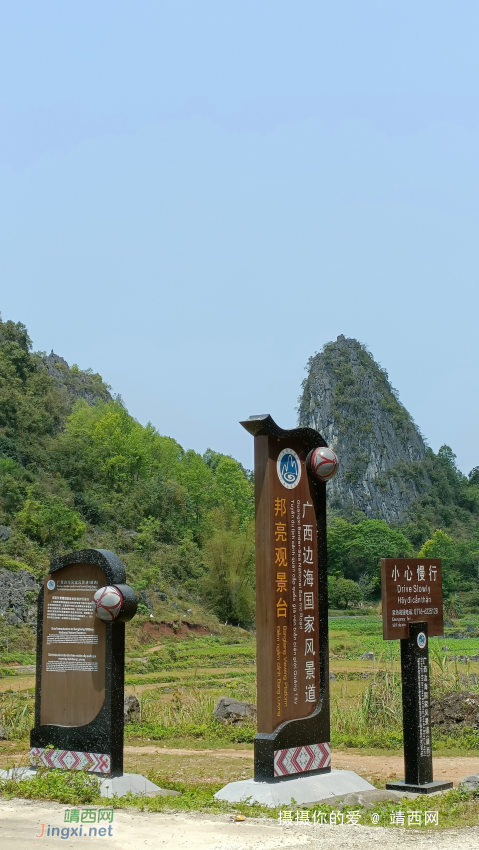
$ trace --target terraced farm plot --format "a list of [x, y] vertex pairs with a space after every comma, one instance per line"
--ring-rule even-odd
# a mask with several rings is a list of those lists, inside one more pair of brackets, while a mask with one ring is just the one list
[[[125, 684], [126, 693], [135, 694], [140, 701], [141, 715], [137, 722], [126, 727], [126, 740], [167, 741], [177, 746], [199, 745], [215, 747], [252, 743], [256, 731], [253, 721], [225, 725], [214, 720], [213, 712], [217, 697], [225, 695], [256, 704], [256, 648], [254, 634], [230, 627], [221, 635], [160, 636], [156, 634], [127, 654]], [[330, 650], [332, 738], [335, 745], [400, 748], [402, 734], [399, 641], [383, 642], [381, 619], [376, 616], [336, 617], [330, 620]], [[451, 635], [430, 641], [430, 655], [433, 680], [432, 695], [437, 696], [449, 689], [479, 690], [479, 663], [457, 660], [458, 656], [470, 657], [479, 654], [479, 636], [463, 637], [463, 632], [476, 626], [457, 622], [453, 629], [462, 636], [458, 640]], [[17, 675], [11, 666], [7, 676], [0, 677], [0, 726], [6, 726], [10, 739], [25, 737], [32, 724], [34, 676]], [[374, 653], [374, 657], [361, 658], [366, 653]], [[0, 665], [9, 660], [1, 658]]]
[[12, 692], [29, 692], [34, 693], [35, 685], [35, 676], [15, 676], [17, 677], [0, 678], [0, 694]]
[[256, 694], [255, 640], [253, 635], [247, 635], [240, 644], [223, 643], [220, 638], [200, 637], [193, 640], [168, 639], [162, 644], [151, 647], [142, 658], [130, 657], [127, 662], [126, 691], [146, 700], [146, 704], [156, 700], [165, 704], [190, 697], [197, 701], [199, 694], [210, 696], [212, 704], [211, 713], [218, 695], [228, 695], [255, 702]]

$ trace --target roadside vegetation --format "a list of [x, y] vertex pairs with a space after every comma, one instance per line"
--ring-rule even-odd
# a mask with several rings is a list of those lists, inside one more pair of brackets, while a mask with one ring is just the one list
[[[246, 719], [238, 723], [224, 723], [214, 720], [213, 711], [218, 696], [228, 696], [256, 704], [256, 650], [254, 634], [236, 627], [215, 625], [218, 633], [175, 635], [170, 625], [168, 635], [161, 632], [167, 626], [144, 616], [135, 626], [129, 624], [125, 680], [127, 693], [137, 696], [141, 712], [125, 729], [127, 743], [160, 742], [169, 746], [194, 746], [213, 747], [240, 744], [251, 747], [256, 731], [254, 720]], [[400, 751], [402, 747], [402, 720], [399, 648], [396, 642], [383, 642], [379, 613], [353, 617], [337, 613], [330, 619], [331, 733], [333, 747]], [[479, 692], [479, 662], [468, 658], [479, 656], [479, 620], [453, 621], [447, 637], [430, 641], [431, 695], [433, 700], [453, 691]], [[34, 673], [23, 672], [24, 667], [3, 666], [0, 671], [0, 726], [6, 730], [9, 741], [17, 741], [24, 749], [33, 720]], [[479, 730], [464, 729], [454, 735], [433, 729], [434, 750], [468, 752], [479, 746]], [[32, 661], [33, 657], [22, 655], [22, 660]]]
[[[47, 571], [51, 557], [74, 548], [94, 547], [112, 549], [125, 561], [128, 579], [140, 595], [140, 613], [178, 622], [192, 609], [197, 622], [253, 628], [255, 611], [253, 474], [231, 457], [209, 449], [203, 455], [183, 447], [172, 437], [163, 435], [150, 423], [144, 426], [134, 419], [98, 374], [56, 360], [54, 370], [44, 352], [33, 352], [27, 329], [20, 323], [0, 320], [0, 528], [0, 570], [26, 570], [39, 580]], [[465, 615], [479, 605], [479, 471], [473, 469], [468, 479], [458, 471], [452, 450], [444, 445], [435, 456], [429, 448], [420, 468], [409, 470], [428, 481], [428, 489], [414, 504], [402, 525], [394, 528], [381, 519], [369, 519], [351, 506], [333, 508], [329, 515], [329, 589], [331, 606], [346, 611], [374, 604], [379, 600], [379, 558], [409, 556], [442, 557], [445, 593], [456, 598]], [[398, 429], [407, 412], [397, 402]], [[5, 616], [18, 624], [19, 615], [0, 608]], [[6, 647], [5, 635], [0, 632], [0, 652]], [[33, 593], [26, 606], [34, 607]]]
[[[148, 778], [161, 787], [179, 791], [182, 795], [174, 798], [164, 797], [149, 798], [129, 796], [120, 800], [105, 799], [99, 795], [99, 779], [84, 773], [40, 769], [34, 778], [20, 781], [14, 777], [7, 781], [0, 780], [0, 795], [6, 799], [19, 798], [31, 800], [56, 801], [68, 806], [106, 806], [116, 809], [127, 809], [145, 812], [177, 811], [182, 812], [196, 811], [211, 814], [230, 814], [244, 818], [251, 817], [261, 817], [278, 820], [285, 811], [289, 812], [293, 823], [301, 817], [302, 822], [313, 824], [319, 812], [323, 813], [324, 822], [341, 822], [337, 807], [320, 804], [272, 808], [248, 803], [230, 804], [214, 800], [214, 794], [221, 788], [221, 784], [212, 783], [172, 782], [157, 772], [150, 772]], [[437, 812], [437, 824], [430, 823], [428, 829], [439, 829], [457, 827], [460, 822], [462, 828], [477, 824], [479, 817], [479, 792], [454, 789], [444, 794], [431, 798], [426, 795], [413, 800], [404, 799], [399, 803], [377, 802], [372, 810], [366, 810], [361, 805], [340, 807], [346, 824], [348, 812], [354, 811], [357, 815], [355, 822], [363, 825], [389, 827], [398, 826], [421, 831], [425, 830], [425, 812]], [[379, 817], [376, 824], [371, 817], [373, 813]]]
[[[127, 628], [126, 692], [138, 697], [141, 713], [126, 729], [126, 742], [199, 747], [253, 747], [255, 722], [221, 723], [212, 718], [215, 702], [222, 694], [256, 704], [254, 533], [254, 476], [233, 458], [209, 449], [202, 455], [179, 445], [176, 440], [136, 421], [97, 373], [59, 364], [60, 381], [49, 374], [44, 353], [33, 353], [27, 330], [21, 323], [0, 322], [0, 574], [30, 574], [38, 582], [48, 570], [51, 558], [73, 548], [97, 547], [115, 550], [125, 563], [128, 579], [140, 596], [138, 615]], [[380, 520], [368, 520], [358, 511], [333, 509], [328, 516], [332, 746], [401, 750], [402, 740], [398, 644], [382, 641], [379, 601], [379, 559], [384, 556], [442, 557], [445, 589], [446, 638], [431, 643], [432, 698], [454, 690], [479, 691], [479, 662], [457, 660], [456, 655], [479, 655], [479, 470], [466, 477], [458, 471], [452, 451], [445, 446], [435, 456], [429, 449], [424, 463], [431, 486], [399, 528]], [[0, 755], [2, 764], [26, 757], [29, 730], [33, 724], [36, 592], [28, 590], [22, 612], [0, 602]], [[28, 782], [2, 785], [1, 794], [73, 802], [94, 800], [98, 789], [86, 778], [59, 779], [54, 771]], [[181, 785], [180, 807], [219, 811], [230, 810], [212, 800], [214, 784]], [[433, 731], [435, 749], [469, 752], [479, 744], [477, 730], [465, 729], [454, 736]], [[451, 791], [449, 812], [458, 806], [465, 817], [477, 817], [478, 798]], [[172, 805], [158, 799], [127, 804], [153, 809]]]

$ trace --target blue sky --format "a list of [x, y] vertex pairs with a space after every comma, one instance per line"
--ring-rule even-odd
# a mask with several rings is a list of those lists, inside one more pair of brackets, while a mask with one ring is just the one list
[[100, 372], [139, 420], [201, 452], [210, 446], [252, 466], [252, 439], [237, 423], [251, 414], [270, 412], [282, 427], [295, 426], [297, 401], [308, 357], [340, 333], [361, 339], [383, 366], [433, 449], [450, 443], [464, 472], [479, 464], [478, 321], [478, 279], [479, 5], [475, 2], [281, 2], [83, 1], [38, 3], [14, 0], [0, 3], [0, 308], [3, 317], [25, 322], [38, 350], [54, 350], [71, 362]]

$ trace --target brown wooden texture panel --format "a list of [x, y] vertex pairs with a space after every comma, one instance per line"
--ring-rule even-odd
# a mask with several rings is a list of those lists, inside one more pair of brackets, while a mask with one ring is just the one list
[[[306, 455], [299, 441], [262, 436], [255, 439], [256, 533], [257, 652], [258, 697], [258, 733], [271, 733], [284, 721], [308, 716], [315, 710], [319, 693], [319, 634], [317, 567], [317, 542], [316, 519], [305, 465]], [[277, 475], [277, 459], [281, 451], [288, 448], [297, 453], [301, 463], [300, 482], [292, 490], [284, 486]]]
[[381, 560], [382, 613], [383, 619], [383, 638], [388, 640], [409, 638], [409, 622], [428, 622], [428, 636], [440, 636], [444, 635], [443, 615], [441, 559], [399, 559], [387, 558]]
[[[106, 625], [94, 615], [92, 603], [94, 592], [107, 583], [103, 570], [99, 566], [88, 564], [72, 564], [46, 576], [44, 582], [41, 705], [41, 725], [51, 724], [63, 726], [82, 726], [92, 721], [101, 709], [105, 696], [105, 667]], [[48, 581], [56, 582], [53, 590], [48, 589]]]

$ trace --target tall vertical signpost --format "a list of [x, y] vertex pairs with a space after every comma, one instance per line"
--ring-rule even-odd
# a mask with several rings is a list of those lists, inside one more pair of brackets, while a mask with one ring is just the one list
[[387, 789], [427, 794], [451, 788], [452, 782], [433, 780], [432, 748], [430, 718], [430, 695], [428, 637], [444, 635], [443, 616], [441, 559], [381, 559], [383, 634], [385, 640], [399, 639], [401, 643], [401, 661], [405, 779], [387, 784]]
[[337, 460], [318, 432], [308, 428], [285, 430], [278, 427], [269, 415], [250, 418], [240, 424], [255, 438], [257, 679], [258, 683], [258, 732], [255, 739], [255, 781], [262, 781], [330, 771], [330, 720], [326, 529], [326, 481], [336, 473]]
[[248, 801], [274, 806], [295, 802], [306, 804], [328, 799], [336, 795], [374, 790], [372, 785], [352, 771], [331, 769], [326, 510], [326, 484], [337, 471], [338, 459], [317, 431], [311, 428], [281, 429], [269, 415], [252, 416], [240, 424], [254, 437], [257, 679], [257, 732], [254, 743], [254, 778], [230, 783], [215, 794], [216, 799], [233, 802]]

